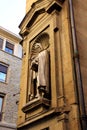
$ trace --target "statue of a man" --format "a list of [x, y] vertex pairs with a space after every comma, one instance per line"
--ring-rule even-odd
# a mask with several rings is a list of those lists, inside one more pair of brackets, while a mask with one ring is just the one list
[[34, 72], [36, 76], [37, 84], [36, 82], [37, 90], [37, 94], [36, 95], [37, 97], [40, 96], [39, 90], [42, 89], [44, 90], [42, 91], [49, 91], [49, 52], [46, 50], [41, 49], [41, 50], [36, 57], [32, 60], [31, 64], [31, 68]]

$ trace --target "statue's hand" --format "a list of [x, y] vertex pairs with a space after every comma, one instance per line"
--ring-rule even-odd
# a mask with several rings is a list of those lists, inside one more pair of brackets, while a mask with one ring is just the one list
[[36, 73], [38, 70], [38, 61], [37, 60], [33, 60], [31, 64], [31, 69], [35, 71]]

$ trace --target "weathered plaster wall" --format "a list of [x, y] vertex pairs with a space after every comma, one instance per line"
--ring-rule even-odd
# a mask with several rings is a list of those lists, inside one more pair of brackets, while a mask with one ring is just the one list
[[77, 42], [79, 53], [79, 57], [81, 70], [82, 78], [82, 82], [84, 90], [84, 95], [85, 99], [86, 109], [87, 111], [87, 3], [86, 5], [87, 1], [86, 0], [82, 1], [83, 0], [73, 0], [74, 13], [75, 23], [76, 30]]

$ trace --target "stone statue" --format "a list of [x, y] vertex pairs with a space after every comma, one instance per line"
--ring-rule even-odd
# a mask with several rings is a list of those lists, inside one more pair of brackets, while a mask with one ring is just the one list
[[36, 87], [35, 97], [37, 97], [42, 96], [40, 92], [43, 91], [43, 95], [45, 91], [49, 91], [49, 52], [47, 50], [43, 50], [41, 46], [41, 45], [38, 44], [40, 44], [41, 43], [36, 44], [40, 46], [39, 47], [41, 48], [40, 52], [37, 54], [35, 58], [33, 58], [32, 62], [31, 60], [31, 65], [32, 75], [34, 87]]

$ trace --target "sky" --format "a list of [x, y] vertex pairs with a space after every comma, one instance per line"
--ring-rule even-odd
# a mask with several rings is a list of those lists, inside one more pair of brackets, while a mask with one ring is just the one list
[[26, 8], [25, 10], [26, 2], [26, 0], [0, 0], [0, 26], [18, 35], [20, 30], [19, 27], [18, 27], [25, 15]]

